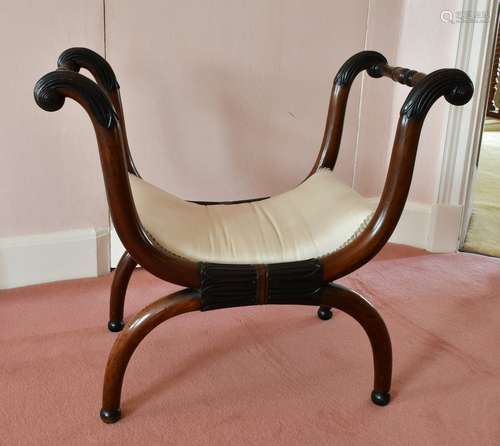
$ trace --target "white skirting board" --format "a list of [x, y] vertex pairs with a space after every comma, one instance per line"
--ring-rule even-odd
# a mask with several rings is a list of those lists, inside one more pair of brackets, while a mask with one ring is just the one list
[[[420, 248], [436, 253], [453, 252], [457, 251], [459, 244], [460, 234], [462, 219], [463, 206], [457, 206], [438, 204], [429, 204], [409, 201], [406, 204], [399, 222], [389, 242], [404, 244]], [[377, 206], [379, 198], [371, 198], [374, 208]]]
[[391, 242], [403, 244], [425, 249], [428, 249], [428, 237], [430, 225], [431, 207], [432, 206], [416, 202], [407, 202], [397, 226], [393, 234], [390, 239]]
[[7, 238], [0, 238], [0, 289], [4, 289], [46, 282], [87, 277], [94, 277], [105, 274], [110, 271], [110, 253], [109, 228], [98, 229], [88, 228], [82, 229]]
[[[4, 289], [46, 282], [86, 277], [94, 277], [108, 273], [111, 267], [115, 267], [125, 250], [114, 230], [89, 228], [84, 229], [0, 239], [0, 289]], [[452, 252], [457, 250], [462, 218], [462, 207], [458, 206], [432, 205], [413, 202], [408, 202], [398, 225], [391, 239], [392, 242], [418, 247], [434, 252]], [[372, 201], [374, 208], [379, 200], [373, 197]]]
[[125, 249], [114, 227], [111, 225], [110, 236], [110, 262], [111, 268], [116, 268], [120, 259], [124, 253]]

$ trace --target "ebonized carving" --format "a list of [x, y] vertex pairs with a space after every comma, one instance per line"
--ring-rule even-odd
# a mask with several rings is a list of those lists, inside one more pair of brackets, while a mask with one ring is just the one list
[[107, 61], [97, 53], [87, 48], [75, 47], [65, 50], [59, 57], [57, 63], [58, 67], [77, 72], [82, 68], [87, 69], [93, 76], [98, 84], [108, 92], [111, 92], [120, 88], [113, 70]]
[[433, 72], [424, 77], [410, 92], [401, 109], [401, 115], [408, 118], [419, 119], [423, 119], [426, 115], [433, 104], [439, 97], [444, 96], [447, 101], [454, 105], [464, 105], [470, 100], [474, 92], [474, 88], [471, 80], [463, 71], [456, 69], [441, 69]]
[[272, 303], [293, 303], [302, 304], [317, 293], [324, 283], [321, 264], [319, 259], [309, 259], [311, 260], [265, 265], [243, 265], [201, 264], [201, 286], [202, 310], [207, 310], [228, 307]]
[[109, 129], [116, 125], [117, 121], [117, 116], [109, 100], [103, 90], [96, 85], [93, 81], [75, 72], [63, 70], [58, 70], [49, 73], [42, 77], [36, 84], [34, 90], [34, 95], [36, 103], [43, 109], [47, 111], [57, 111], [62, 107], [65, 101], [65, 97], [70, 97], [81, 103], [92, 118], [102, 126]]
[[255, 265], [243, 265], [221, 264], [202, 263], [200, 268], [201, 276], [201, 289], [202, 311], [210, 310], [214, 309], [257, 304], [257, 271]]
[[316, 294], [324, 283], [322, 269], [319, 259], [312, 259], [304, 261], [293, 262], [268, 265], [268, 302], [271, 303], [303, 303]]
[[358, 53], [351, 57], [342, 65], [335, 78], [335, 84], [340, 86], [351, 85], [357, 75], [364, 70], [368, 70], [368, 73], [373, 77], [381, 77], [382, 75], [377, 68], [377, 64], [386, 64], [387, 62], [386, 58], [380, 53], [373, 51], [364, 51]]

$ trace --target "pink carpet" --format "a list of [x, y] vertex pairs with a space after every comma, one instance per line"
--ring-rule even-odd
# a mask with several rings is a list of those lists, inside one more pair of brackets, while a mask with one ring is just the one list
[[[375, 406], [369, 400], [372, 382], [372, 358], [367, 338], [356, 322], [338, 311], [328, 323], [316, 319], [314, 307], [288, 306], [253, 307], [187, 314], [168, 321], [149, 335], [133, 357], [125, 378], [121, 422], [105, 426], [99, 418], [102, 379], [108, 352], [116, 336], [106, 330], [108, 293], [111, 277], [62, 282], [0, 292], [0, 445], [315, 445], [498, 445], [500, 441], [500, 260], [471, 254], [431, 255], [419, 250], [393, 245], [366, 266], [342, 281], [368, 297], [379, 309], [392, 336], [394, 355], [394, 376], [391, 405], [383, 408]], [[150, 301], [175, 289], [143, 271], [136, 271], [131, 283], [126, 312], [129, 316]]]

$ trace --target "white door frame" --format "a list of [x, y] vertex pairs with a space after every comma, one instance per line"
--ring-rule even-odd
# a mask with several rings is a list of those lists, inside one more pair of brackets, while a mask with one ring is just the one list
[[471, 191], [474, 178], [475, 166], [480, 144], [488, 91], [490, 65], [489, 61], [493, 50], [496, 34], [496, 20], [498, 12], [498, 0], [463, 0], [463, 12], [488, 13], [489, 20], [483, 22], [479, 19], [460, 23], [459, 41], [457, 46], [456, 67], [467, 72], [475, 85], [475, 93], [470, 103], [465, 107], [449, 107], [446, 129], [441, 173], [439, 177], [439, 183], [436, 204], [433, 208], [429, 245], [432, 251], [448, 251], [455, 243], [455, 249], [460, 248], [464, 242], [472, 209], [471, 202]]

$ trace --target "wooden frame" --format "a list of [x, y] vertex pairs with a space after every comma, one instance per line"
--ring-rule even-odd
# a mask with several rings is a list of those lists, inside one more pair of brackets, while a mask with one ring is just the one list
[[[89, 115], [96, 133], [109, 207], [115, 228], [127, 251], [120, 261], [114, 276], [111, 292], [109, 330], [121, 331], [111, 351], [105, 373], [101, 419], [110, 424], [121, 418], [120, 401], [123, 378], [130, 357], [143, 338], [156, 326], [167, 319], [186, 312], [258, 304], [299, 304], [319, 306], [318, 316], [325, 320], [331, 317], [331, 308], [337, 308], [349, 314], [361, 324], [370, 339], [374, 361], [374, 384], [371, 401], [381, 406], [389, 403], [392, 365], [391, 342], [384, 322], [375, 309], [359, 294], [331, 282], [359, 268], [376, 255], [385, 244], [394, 230], [404, 207], [410, 186], [420, 133], [427, 113], [435, 101], [442, 96], [452, 105], [465, 105], [473, 95], [473, 84], [465, 73], [456, 69], [441, 69], [426, 75], [413, 70], [388, 65], [384, 56], [374, 51], [364, 51], [356, 54], [346, 61], [335, 77], [323, 141], [311, 175], [321, 168], [333, 169], [337, 160], [349, 91], [356, 76], [364, 70], [373, 78], [387, 77], [412, 88], [401, 109], [387, 177], [379, 204], [367, 226], [343, 248], [324, 257], [296, 262], [262, 265], [215, 264], [196, 262], [174, 255], [156, 244], [143, 228], [136, 211], [128, 178], [129, 173], [139, 176], [129, 149], [118, 83], [112, 69], [104, 59], [92, 51], [84, 48], [72, 48], [63, 52], [58, 60], [58, 69], [43, 76], [36, 84], [34, 92], [36, 102], [44, 111], [60, 110], [67, 96], [80, 103]], [[126, 290], [131, 274], [137, 264], [163, 280], [182, 285], [187, 289], [162, 298], [142, 310], [124, 326], [123, 311]], [[78, 73], [80, 67], [89, 70], [97, 82]], [[229, 206], [238, 202], [224, 202]], [[216, 203], [199, 202], [208, 205]]]

